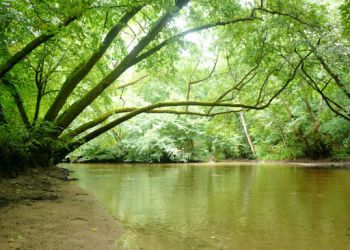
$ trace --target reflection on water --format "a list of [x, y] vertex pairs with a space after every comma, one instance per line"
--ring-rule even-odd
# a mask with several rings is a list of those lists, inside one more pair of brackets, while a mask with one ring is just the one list
[[70, 168], [76, 171], [74, 175], [79, 178], [78, 185], [94, 193], [115, 216], [125, 225], [127, 232], [122, 238], [120, 244], [128, 248], [139, 249], [282, 249], [350, 249], [350, 169], [319, 169], [276, 166], [240, 166], [227, 164], [216, 165], [211, 164], [198, 166], [185, 164], [167, 165], [86, 164], [70, 165]]

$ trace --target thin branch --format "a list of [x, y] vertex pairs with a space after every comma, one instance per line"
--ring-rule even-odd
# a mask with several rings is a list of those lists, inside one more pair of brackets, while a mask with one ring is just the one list
[[53, 93], [55, 93], [61, 91], [57, 89], [55, 90], [51, 90], [44, 93], [43, 93], [42, 97], [44, 97], [46, 95]]
[[[136, 19], [136, 23], [140, 28], [140, 32], [138, 33], [142, 32], [146, 34], [147, 32], [140, 22], [137, 20]], [[135, 36], [134, 36], [136, 39], [137, 35], [131, 28], [132, 27], [129, 27], [132, 32], [133, 32]]]
[[139, 62], [162, 49], [162, 48], [171, 43], [176, 41], [185, 36], [192, 33], [198, 32], [220, 26], [224, 26], [233, 24], [241, 22], [258, 20], [260, 18], [250, 16], [249, 17], [243, 18], [238, 18], [230, 21], [222, 22], [218, 22], [204, 25], [189, 29], [185, 31], [175, 35], [165, 40], [159, 44], [145, 52], [136, 58], [135, 63]]
[[350, 97], [350, 93], [346, 88], [344, 84], [342, 82], [338, 74], [335, 73], [326, 62], [322, 57], [316, 54], [316, 57], [320, 62], [323, 67], [327, 72], [333, 79], [337, 85], [344, 93], [349, 99]]
[[193, 85], [207, 80], [211, 78], [212, 77], [217, 65], [219, 57], [219, 53], [218, 51], [216, 58], [216, 59], [212, 68], [209, 74], [207, 74], [209, 75], [201, 79], [195, 80], [188, 83], [192, 85]]
[[[187, 84], [186, 100], [190, 100], [189, 99], [191, 88], [191, 81], [193, 76], [197, 70], [203, 55], [203, 45], [201, 42], [201, 52], [194, 69], [193, 70], [191, 76], [190, 74], [190, 79], [188, 83]], [[188, 111], [188, 105], [186, 108], [186, 111]]]
[[325, 81], [325, 84], [323, 88], [322, 87], [322, 92], [327, 88], [332, 79], [331, 77], [326, 83]]
[[262, 98], [262, 94], [266, 87], [268, 83], [270, 78], [273, 74], [274, 73], [281, 70], [283, 68], [283, 64], [280, 68], [276, 68], [270, 71], [267, 75], [259, 91], [259, 94], [257, 100], [256, 105], [260, 104], [261, 98]]
[[147, 78], [148, 76], [149, 75], [144, 75], [139, 78], [135, 80], [128, 83], [122, 84], [124, 85], [120, 85], [116, 88], [120, 89], [123, 89], [129, 86], [130, 86], [134, 85]]
[[36, 7], [32, 1], [33, 0], [29, 0], [30, 3], [33, 8], [34, 11], [39, 20], [44, 24], [47, 24], [47, 21], [43, 20], [40, 16], [38, 10], [37, 11]]
[[[334, 113], [347, 120], [350, 121], [350, 116], [346, 114], [346, 109], [345, 109], [340, 105], [325, 95], [322, 90], [318, 87], [316, 82], [313, 79], [307, 72], [304, 67], [304, 65], [301, 66], [302, 71], [306, 77], [307, 78], [304, 78], [310, 87], [311, 87], [320, 94], [323, 99], [326, 103], [326, 104]], [[334, 105], [341, 110], [345, 112], [345, 114], [342, 113], [336, 110], [332, 105], [332, 104]]]
[[[219, 96], [215, 101], [217, 103], [223, 100], [224, 97], [226, 96], [235, 89], [239, 91], [244, 84], [248, 82], [254, 78], [256, 74], [252, 74], [254, 75], [249, 79], [246, 82], [246, 80], [252, 72], [253, 73], [259, 66], [259, 64], [258, 64], [250, 70], [244, 76], [239, 82], [229, 89]], [[210, 113], [214, 107], [215, 106], [209, 108], [208, 113]]]
[[[54, 72], [58, 72], [56, 71], [57, 69], [60, 65], [65, 57], [68, 50], [69, 50], [70, 46], [67, 46], [60, 58], [58, 60], [56, 64], [52, 66], [51, 64], [49, 67], [48, 72], [47, 72], [45, 77], [44, 80], [46, 82], [48, 82], [49, 78], [51, 77]], [[45, 85], [44, 90], [46, 87]]]
[[303, 20], [299, 17], [289, 13], [285, 13], [278, 11], [274, 10], [270, 10], [263, 7], [253, 8], [254, 13], [256, 11], [260, 11], [275, 15], [284, 16], [288, 17], [295, 20], [296, 21], [302, 24], [310, 27], [314, 29], [319, 28], [319, 26], [314, 24], [311, 24]]
[[102, 32], [104, 32], [105, 31], [109, 16], [109, 12], [107, 9], [104, 22]]

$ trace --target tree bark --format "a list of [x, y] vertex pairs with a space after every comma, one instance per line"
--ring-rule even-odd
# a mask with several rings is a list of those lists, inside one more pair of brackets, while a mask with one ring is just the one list
[[244, 133], [248, 144], [250, 148], [252, 154], [254, 158], [258, 158], [257, 157], [254, 145], [252, 142], [249, 132], [246, 122], [246, 120], [243, 112], [240, 112], [240, 118], [241, 124], [243, 128]]
[[30, 126], [29, 120], [26, 112], [24, 108], [23, 102], [21, 97], [16, 86], [6, 79], [2, 79], [3, 83], [8, 87], [11, 94], [14, 99], [19, 112], [23, 122], [26, 127], [29, 128]]

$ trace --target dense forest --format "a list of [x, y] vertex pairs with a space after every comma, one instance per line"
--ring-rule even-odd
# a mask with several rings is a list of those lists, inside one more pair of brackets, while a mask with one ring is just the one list
[[348, 157], [350, 148], [350, 0], [312, 0], [222, 0], [218, 1], [196, 0], [99, 0], [95, 1], [85, 0], [0, 0], [0, 172], [13, 173], [25, 167], [46, 166], [68, 158], [81, 161], [176, 162], [218, 160], [237, 158], [260, 159], [332, 158], [341, 159]]

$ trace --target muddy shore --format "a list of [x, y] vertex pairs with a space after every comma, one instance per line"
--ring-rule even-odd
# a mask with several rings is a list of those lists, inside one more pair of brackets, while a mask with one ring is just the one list
[[118, 249], [117, 242], [122, 233], [122, 227], [118, 223], [102, 206], [93, 195], [71, 183], [60, 179], [65, 179], [56, 170], [49, 173], [39, 174], [38, 169], [14, 179], [0, 179], [0, 249], [53, 249]]

